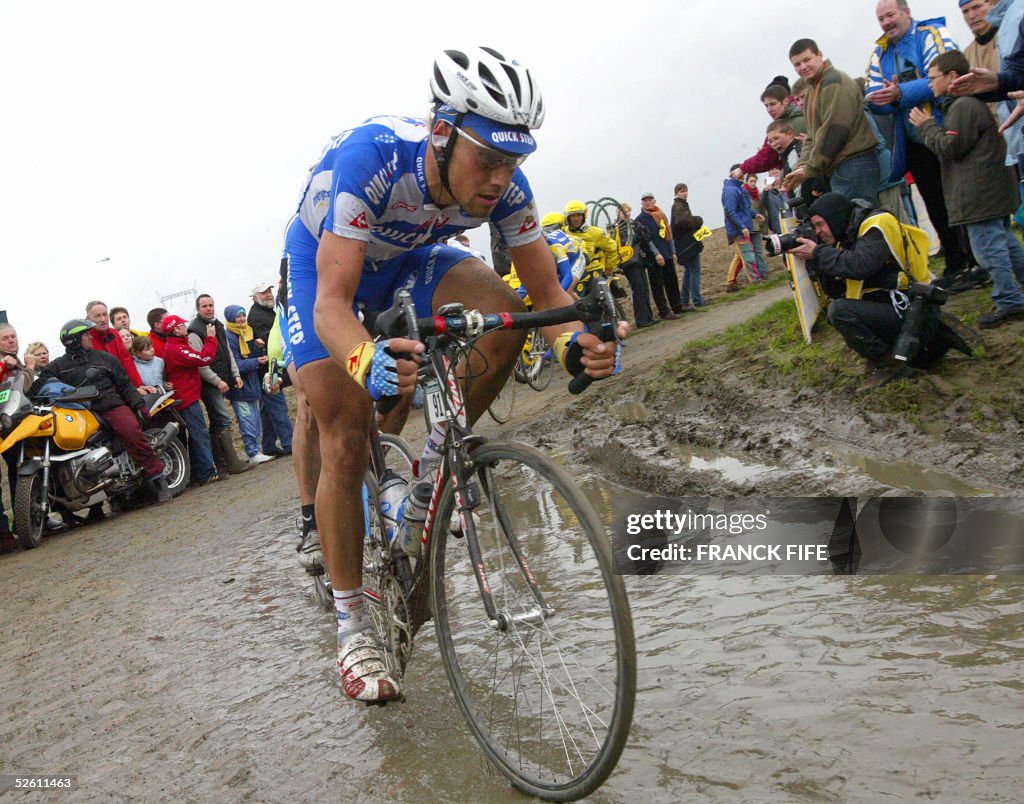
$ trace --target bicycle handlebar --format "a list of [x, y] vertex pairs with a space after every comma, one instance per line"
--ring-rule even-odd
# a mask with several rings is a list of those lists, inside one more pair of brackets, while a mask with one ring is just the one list
[[[548, 310], [516, 313], [483, 313], [463, 310], [462, 305], [447, 305], [430, 317], [416, 317], [411, 294], [405, 287], [395, 292], [393, 306], [376, 317], [375, 329], [383, 338], [409, 338], [417, 340], [432, 336], [444, 335], [478, 337], [491, 331], [540, 328], [576, 321], [587, 323], [601, 322], [600, 337], [605, 342], [617, 341], [614, 305], [606, 280], [598, 276], [591, 284], [590, 291], [572, 305]], [[594, 378], [582, 371], [572, 379], [569, 388], [571, 393], [578, 394], [587, 388]], [[397, 397], [389, 404], [383, 399], [377, 404], [380, 411], [382, 402], [389, 409], [397, 403]]]

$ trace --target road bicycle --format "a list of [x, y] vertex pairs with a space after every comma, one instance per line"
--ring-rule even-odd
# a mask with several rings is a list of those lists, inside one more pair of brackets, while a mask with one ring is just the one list
[[[371, 426], [363, 568], [366, 605], [392, 674], [405, 676], [418, 630], [431, 619], [450, 687], [472, 734], [488, 758], [520, 791], [552, 801], [572, 801], [596, 790], [613, 770], [627, 739], [634, 707], [636, 664], [632, 621], [622, 578], [615, 574], [611, 545], [599, 515], [571, 477], [539, 449], [512, 441], [487, 439], [472, 430], [464, 401], [473, 377], [458, 375], [479, 338], [498, 329], [523, 329], [601, 317], [601, 337], [614, 339], [613, 305], [607, 283], [599, 279], [589, 297], [569, 307], [541, 312], [486, 314], [447, 304], [433, 317], [417, 318], [408, 290], [397, 291], [394, 306], [376, 319], [382, 337], [408, 337], [426, 343], [419, 379], [424, 383], [428, 429], [441, 420], [446, 428], [441, 460], [428, 479], [431, 494], [420, 536], [403, 550], [388, 540], [389, 525], [379, 511], [378, 491], [388, 471], [386, 450], [374, 421]], [[578, 392], [591, 378], [581, 375], [573, 380], [570, 389]]]

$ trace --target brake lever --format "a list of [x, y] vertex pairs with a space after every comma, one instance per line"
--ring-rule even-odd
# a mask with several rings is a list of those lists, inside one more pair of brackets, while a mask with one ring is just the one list
[[[415, 307], [411, 294], [407, 287], [402, 287], [395, 292], [393, 306], [377, 317], [376, 329], [383, 338], [402, 337], [419, 341], [420, 337]], [[376, 405], [378, 413], [386, 415], [397, 406], [401, 399], [400, 395], [379, 398]], [[415, 359], [408, 353], [390, 352], [395, 359]]]
[[[589, 321], [601, 320], [600, 328], [597, 334], [603, 342], [610, 343], [614, 342], [617, 348], [623, 342], [618, 333], [618, 322], [613, 298], [606, 277], [595, 277], [591, 284], [590, 292], [577, 303], [577, 309], [590, 315]], [[580, 394], [596, 379], [584, 371], [574, 376], [569, 385], [570, 394]]]

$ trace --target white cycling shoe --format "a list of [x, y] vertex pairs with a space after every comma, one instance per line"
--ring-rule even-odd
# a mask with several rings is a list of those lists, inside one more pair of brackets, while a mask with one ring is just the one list
[[344, 692], [349, 698], [366, 703], [380, 703], [401, 698], [400, 684], [389, 675], [382, 651], [372, 633], [368, 629], [349, 636], [339, 647], [337, 662]]
[[302, 539], [297, 549], [300, 566], [308, 572], [313, 573], [321, 573], [324, 563], [318, 532], [315, 530], [310, 530]]

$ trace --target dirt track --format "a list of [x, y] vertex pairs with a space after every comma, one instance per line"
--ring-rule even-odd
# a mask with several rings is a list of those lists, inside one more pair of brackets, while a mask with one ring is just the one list
[[[324, 782], [344, 773], [343, 745], [348, 713], [357, 711], [341, 701], [334, 679], [331, 621], [315, 609], [306, 580], [294, 561], [295, 482], [289, 461], [278, 460], [212, 486], [189, 491], [174, 503], [110, 517], [105, 523], [55, 535], [38, 549], [0, 557], [5, 615], [0, 630], [4, 650], [2, 706], [7, 715], [0, 726], [1, 773], [75, 773], [84, 799], [112, 797], [268, 798], [323, 797]], [[665, 342], [706, 333], [767, 303], [769, 294], [662, 324], [630, 337], [624, 382], [665, 355]], [[442, 673], [435, 667], [403, 710], [410, 727], [420, 713], [431, 711], [431, 695], [450, 703]], [[554, 384], [544, 395], [521, 390], [516, 420], [573, 399]], [[480, 794], [488, 797], [505, 786], [485, 776]], [[435, 729], [458, 716], [448, 711], [427, 721]], [[405, 433], [414, 441], [424, 429], [416, 416]], [[473, 761], [471, 779], [479, 777], [480, 763]], [[388, 716], [369, 712], [371, 725]], [[313, 751], [324, 742], [338, 750]], [[302, 768], [292, 782], [291, 766]]]

